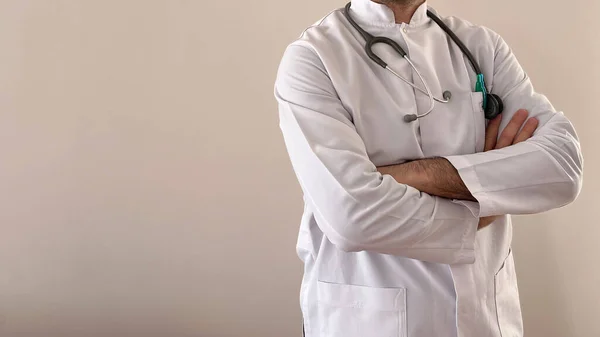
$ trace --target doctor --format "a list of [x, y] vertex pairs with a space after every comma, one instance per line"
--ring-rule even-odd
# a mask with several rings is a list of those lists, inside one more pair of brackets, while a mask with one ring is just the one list
[[[510, 214], [537, 214], [573, 203], [581, 189], [583, 161], [577, 135], [570, 121], [553, 107], [546, 97], [534, 90], [532, 83], [503, 39], [491, 30], [454, 17], [440, 18], [423, 0], [353, 1], [346, 8], [334, 11], [302, 33], [285, 51], [276, 80], [275, 93], [279, 105], [280, 125], [288, 152], [304, 196], [305, 208], [296, 249], [305, 266], [300, 296], [306, 337], [523, 337], [522, 319], [511, 245], [512, 231]], [[380, 42], [387, 38], [398, 45]]]

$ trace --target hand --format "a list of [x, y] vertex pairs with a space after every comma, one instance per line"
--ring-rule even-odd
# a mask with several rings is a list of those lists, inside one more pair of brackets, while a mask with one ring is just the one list
[[522, 142], [531, 138], [539, 125], [539, 121], [535, 118], [528, 119], [528, 111], [521, 109], [515, 113], [515, 114], [500, 136], [498, 137], [500, 126], [502, 119], [502, 114], [490, 121], [486, 131], [485, 152], [497, 149], [501, 149]]
[[[535, 118], [528, 119], [528, 111], [521, 109], [515, 113], [515, 114], [500, 136], [498, 137], [500, 126], [502, 119], [502, 115], [498, 116], [489, 123], [486, 131], [485, 152], [497, 149], [501, 149], [513, 145], [517, 144], [531, 138], [539, 125], [539, 121]], [[480, 218], [478, 229], [480, 230], [487, 227], [500, 217], [498, 216], [493, 216], [491, 217]]]
[[499, 218], [499, 216], [490, 216], [492, 217], [488, 217], [480, 218], [478, 228], [478, 230], [484, 229], [485, 228], [492, 224], [493, 222]]

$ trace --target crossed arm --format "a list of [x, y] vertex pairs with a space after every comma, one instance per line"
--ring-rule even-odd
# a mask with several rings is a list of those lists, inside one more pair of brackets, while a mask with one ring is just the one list
[[[411, 186], [422, 192], [445, 198], [472, 201], [477, 201], [465, 184], [456, 168], [446, 158], [433, 158], [413, 161], [398, 165], [378, 167], [378, 171], [382, 174], [391, 176], [399, 183]], [[525, 110], [519, 110], [513, 117], [505, 129], [500, 133], [501, 115], [490, 122], [486, 131], [485, 152], [500, 149], [523, 142], [531, 138], [538, 126], [539, 122], [536, 118], [527, 119], [529, 113]], [[491, 224], [497, 218], [492, 216], [480, 219], [478, 228], [481, 229]]]
[[[350, 252], [367, 251], [406, 257], [424, 261], [448, 264], [472, 263], [475, 259], [474, 248], [477, 230], [492, 221], [493, 217], [508, 214], [533, 214], [564, 206], [576, 198], [580, 190], [583, 164], [580, 147], [574, 128], [562, 113], [555, 111], [545, 97], [535, 92], [529, 80], [506, 45], [499, 39], [494, 66], [494, 92], [502, 97], [505, 103], [505, 115], [490, 124], [487, 135], [486, 152], [421, 160], [392, 167], [378, 168], [370, 161], [365, 145], [352, 123], [352, 117], [341, 102], [324, 66], [316, 52], [303, 45], [292, 45], [283, 57], [274, 92], [279, 103], [280, 125], [292, 164], [302, 188], [307, 209], [329, 241], [341, 250]], [[516, 113], [521, 108], [530, 111]]]

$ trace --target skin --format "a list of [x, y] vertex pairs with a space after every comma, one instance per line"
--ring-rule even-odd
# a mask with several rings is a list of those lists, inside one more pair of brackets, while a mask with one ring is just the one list
[[[412, 161], [404, 164], [377, 168], [380, 173], [390, 175], [399, 183], [408, 185], [428, 194], [445, 198], [472, 201], [477, 201], [468, 189], [457, 171], [450, 162], [443, 158], [432, 158]], [[491, 151], [514, 145], [527, 140], [532, 137], [539, 124], [538, 120], [534, 118], [528, 119], [529, 113], [525, 110], [518, 110], [500, 135], [501, 115], [489, 122], [486, 132], [485, 151]], [[394, 12], [396, 23], [409, 23], [419, 6], [423, 4], [426, 0], [371, 0], [374, 2], [386, 5]], [[487, 217], [479, 219], [479, 230], [492, 224], [498, 217]]]
[[[528, 119], [528, 112], [525, 110], [518, 110], [500, 136], [498, 137], [499, 130], [502, 118], [499, 116], [490, 122], [486, 131], [485, 152], [503, 148], [509, 146], [514, 145], [527, 140], [532, 137], [540, 122], [535, 118]], [[486, 218], [481, 218], [479, 224], [479, 229], [485, 228], [493, 223], [498, 217], [488, 217]]]
[[[377, 168], [381, 174], [392, 176], [398, 183], [411, 186], [422, 192], [445, 198], [473, 201], [477, 201], [470, 192], [462, 180], [458, 172], [446, 158], [431, 158], [418, 160], [402, 164]], [[501, 115], [489, 122], [486, 132], [485, 152], [491, 151], [514, 145], [527, 140], [532, 137], [539, 124], [538, 120], [534, 118], [528, 119], [529, 113], [525, 110], [519, 110], [500, 134]], [[485, 228], [494, 222], [499, 217], [480, 218], [479, 229]]]
[[393, 11], [395, 15], [396, 23], [409, 23], [413, 15], [419, 6], [425, 2], [425, 0], [382, 0], [374, 1], [373, 2], [384, 4], [389, 7]]

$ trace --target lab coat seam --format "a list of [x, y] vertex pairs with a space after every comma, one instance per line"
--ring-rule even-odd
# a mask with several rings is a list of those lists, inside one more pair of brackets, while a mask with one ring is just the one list
[[[314, 67], [323, 74], [331, 81], [331, 78], [324, 65], [322, 59], [319, 55], [317, 51], [311, 44], [307, 43], [306, 42], [307, 46], [299, 40], [294, 42], [287, 47], [287, 49], [292, 49], [290, 48], [296, 47], [307, 50], [307, 51], [315, 56], [323, 67], [323, 70], [319, 67]], [[333, 88], [333, 83], [332, 86]]]
[[[423, 222], [434, 221], [451, 221], [462, 220], [466, 220], [465, 218], [457, 217], [453, 218], [443, 217], [444, 218], [439, 217], [435, 217], [432, 219], [431, 220], [427, 219], [421, 219], [412, 217], [408, 218], [411, 220]], [[389, 214], [388, 216], [392, 217], [395, 219], [396, 219], [400, 220], [401, 218], [394, 215]], [[457, 206], [461, 207], [465, 207], [467, 206], [458, 205]]]
[[[372, 21], [367, 21], [363, 19], [355, 19], [357, 22], [361, 24], [361, 26], [365, 26], [375, 28], [391, 28], [400, 30], [402, 26], [401, 24], [393, 23], [380, 23]], [[406, 25], [412, 30], [427, 28], [425, 26], [431, 22], [432, 21], [428, 20], [427, 20], [421, 23], [417, 24]]]
[[[332, 226], [327, 219], [323, 215], [314, 201], [311, 195], [307, 192], [305, 194], [310, 200], [313, 207], [315, 213], [318, 213], [325, 223], [331, 230], [331, 232], [334, 232], [337, 236], [337, 238], [347, 244], [350, 244], [355, 246], [359, 246], [358, 244], [341, 235], [336, 229], [336, 227]], [[297, 178], [301, 181], [301, 185], [303, 182], [301, 178]], [[327, 238], [331, 240], [331, 237], [330, 237], [326, 234]], [[320, 222], [315, 219], [318, 225]], [[324, 234], [326, 231], [323, 230]]]
[[470, 163], [470, 162], [466, 157], [462, 156], [455, 156], [453, 157], [446, 157], [453, 165], [456, 164], [455, 167], [464, 183], [469, 191], [476, 199], [480, 206], [480, 212], [484, 201], [477, 198], [477, 195], [482, 193], [484, 190], [480, 180], [475, 169], [476, 165]]
[[[478, 221], [474, 221], [474, 224], [468, 223], [462, 237], [462, 245], [461, 250], [465, 250], [470, 249], [466, 245], [472, 242], [474, 244], [475, 239], [477, 230], [478, 226]], [[471, 235], [471, 234], [475, 234], [475, 235]]]
[[[427, 237], [423, 238], [417, 242], [413, 243], [413, 246], [409, 246], [399, 247], [404, 251], [423, 251], [432, 250], [455, 251], [464, 251], [462, 250], [470, 251], [474, 251], [474, 248], [465, 248], [466, 244], [465, 245], [464, 233], [461, 237], [460, 244], [456, 247], [414, 247], [414, 245], [427, 241]], [[360, 247], [367, 251], [372, 250], [376, 247], [381, 248], [381, 245], [369, 243], [370, 244], [361, 244]], [[450, 221], [463, 220], [465, 219], [434, 219], [437, 221]], [[409, 218], [409, 220], [421, 222], [429, 222], [422, 220], [413, 218]], [[359, 246], [358, 244], [344, 238], [345, 242]], [[427, 229], [423, 229], [419, 234], [415, 235], [415, 237], [419, 237]], [[398, 219], [397, 217], [390, 215], [385, 215], [394, 219]]]
[[[394, 22], [387, 22], [368, 20], [363, 17], [360, 14], [356, 13], [355, 21], [363, 26], [368, 26], [378, 28], [393, 28], [400, 29], [404, 25]], [[433, 22], [426, 14], [423, 19], [417, 22], [411, 22], [403, 24], [412, 29], [424, 29]], [[431, 10], [435, 15], [438, 12], [433, 8], [428, 5], [426, 10]], [[344, 9], [337, 9], [341, 11]]]
[[355, 125], [353, 123], [350, 119], [346, 118], [342, 120], [343, 119], [338, 119], [334, 117], [320, 112], [313, 109], [313, 108], [289, 101], [279, 95], [278, 96], [279, 101], [280, 99], [280, 103], [286, 103], [287, 106], [288, 104], [288, 109], [292, 110], [293, 111], [294, 110], [289, 107], [293, 105], [301, 108], [321, 115], [334, 121], [342, 123], [347, 126], [351, 128], [354, 131], [356, 131]]
[[499, 332], [500, 332], [500, 336], [503, 337], [500, 320], [500, 318], [498, 306], [498, 300], [497, 295], [498, 291], [497, 276], [495, 276], [494, 279], [494, 304], [496, 316], [497, 323]]
[[462, 244], [461, 242], [461, 246], [453, 247], [406, 247], [401, 249], [404, 251], [438, 251], [436, 250], [443, 251], [457, 251], [474, 252], [475, 248], [463, 248]]
[[[348, 121], [353, 128], [356, 128], [352, 120], [353, 116], [342, 100], [336, 87], [329, 73], [326, 65], [324, 64], [323, 59], [319, 54], [318, 50], [310, 43], [298, 40], [288, 46], [288, 50], [293, 47], [298, 47], [306, 50], [310, 53], [313, 54], [320, 64], [321, 67], [314, 67], [326, 77], [327, 77], [331, 85], [331, 89], [330, 98], [334, 97], [338, 100], [340, 105], [345, 111], [349, 117]], [[326, 97], [328, 95], [322, 95]]]
[[480, 205], [481, 205], [480, 212], [480, 217], [490, 216], [490, 215], [494, 214], [498, 214], [497, 209], [497, 203], [487, 192], [483, 191], [482, 192], [474, 193], [475, 198], [478, 200]]
[[[356, 247], [360, 247], [368, 251], [367, 247], [371, 247], [372, 245], [352, 241], [338, 232], [339, 226], [348, 226], [348, 223], [337, 226], [332, 225], [324, 216], [320, 209], [316, 204], [310, 192], [306, 191], [306, 195], [314, 206], [314, 210], [325, 223], [323, 224], [332, 230], [336, 235], [336, 239], [341, 240], [345, 243]], [[452, 218], [444, 219], [436, 218], [423, 220], [412, 217], [410, 217], [408, 221], [404, 219], [388, 213], [383, 216], [403, 221], [403, 225], [407, 225], [412, 221], [418, 221], [424, 223], [432, 221], [448, 221], [465, 220], [462, 218]], [[334, 174], [328, 174], [339, 186], [346, 196], [348, 196], [356, 205], [360, 205], [359, 201], [351, 194], [347, 190], [337, 179]], [[323, 163], [314, 152], [305, 135], [304, 140], [310, 149], [313, 155], [317, 157], [317, 161]], [[285, 100], [286, 99], [281, 98], [281, 102], [286, 104], [289, 111], [293, 111], [292, 103]], [[298, 176], [298, 180], [302, 186], [306, 186], [302, 177]], [[416, 237], [420, 237], [428, 228], [424, 228]], [[291, 112], [292, 119], [298, 124], [294, 114]], [[467, 207], [465, 206], [456, 204], [457, 207]], [[301, 134], [303, 129], [298, 126]], [[329, 170], [325, 167], [325, 171], [329, 172]], [[326, 117], [332, 118], [330, 115]]]
[[480, 210], [480, 204], [475, 201], [468, 201], [455, 199], [451, 201], [455, 204], [461, 205], [465, 207], [468, 215], [472, 215], [470, 216], [475, 219], [479, 218]]
[[[312, 155], [316, 157], [317, 161], [324, 167], [325, 171], [329, 173], [329, 177], [333, 179], [344, 193], [346, 195], [352, 199], [356, 204], [360, 204], [358, 200], [351, 194], [348, 191], [338, 179], [335, 175], [331, 173], [329, 169], [324, 165], [322, 161], [316, 153], [308, 138], [304, 133], [298, 122], [295, 117], [294, 113], [291, 114], [299, 129], [303, 136], [303, 138], [306, 144], [311, 151]], [[291, 102], [286, 101], [282, 99], [281, 100], [287, 104], [290, 111], [294, 111], [291, 107]], [[348, 125], [330, 116], [323, 114], [324, 117], [330, 118], [336, 121], [344, 124], [348, 126]], [[309, 110], [314, 111], [314, 110], [308, 108], [302, 107]], [[312, 199], [309, 193], [307, 191], [307, 195]]]
[[380, 23], [372, 21], [367, 21], [361, 18], [355, 18], [356, 22], [360, 24], [366, 26], [380, 28], [400, 28], [400, 25], [395, 23]]
[[[332, 225], [329, 221], [323, 214], [320, 210], [319, 206], [315, 203], [314, 199], [309, 191], [305, 187], [306, 185], [301, 175], [297, 174], [297, 178], [305, 193], [305, 195], [310, 201], [313, 206], [314, 213], [315, 211], [325, 223], [320, 225], [325, 225], [332, 230], [327, 232], [336, 234], [336, 238], [342, 241], [347, 244], [351, 244], [357, 246], [357, 243], [351, 241], [347, 238], [339, 234], [337, 230], [338, 227]], [[302, 131], [302, 128], [299, 126], [292, 109], [292, 103], [287, 101], [280, 97], [281, 102], [285, 104], [290, 112], [291, 118], [295, 123], [303, 137], [306, 144], [311, 151], [310, 152], [317, 158], [317, 162], [322, 163], [322, 162], [315, 153], [307, 138]], [[358, 203], [356, 199], [351, 195], [348, 192], [343, 186], [335, 177], [332, 173], [328, 175], [333, 178], [333, 179], [340, 187], [343, 192], [348, 196], [356, 203]], [[329, 171], [325, 166], [325, 171], [329, 172]], [[333, 117], [327, 116], [331, 119]], [[321, 221], [316, 221], [319, 223]]]
[[[460, 167], [459, 171], [470, 169], [473, 169], [478, 166], [485, 164], [489, 164], [515, 157], [520, 156], [526, 155], [537, 152], [542, 151], [542, 150], [539, 146], [537, 150], [529, 150], [525, 152], [521, 153], [508, 155], [503, 157], [476, 163], [472, 163], [465, 157], [470, 155], [460, 156], [456, 157], [462, 158]], [[472, 154], [473, 155], [482, 154], [480, 153]], [[468, 163], [465, 165], [461, 163]], [[448, 157], [451, 158], [453, 157]]]
[[[485, 189], [480, 183], [480, 191], [472, 192], [477, 199], [476, 194], [493, 193], [497, 192], [514, 190], [524, 188], [529, 188], [544, 185], [549, 185], [567, 183], [572, 183], [571, 179], [569, 177], [559, 180], [552, 180], [544, 182], [533, 184], [522, 185], [513, 187], [506, 188], [492, 189]], [[545, 149], [534, 141], [530, 140], [526, 141], [527, 142], [535, 147], [537, 149], [514, 155], [519, 156], [527, 155], [540, 152], [544, 153], [548, 159], [552, 161], [556, 166], [562, 169], [562, 165]], [[489, 164], [493, 163], [497, 161], [501, 161], [515, 156], [500, 158], [470, 166], [473, 170], [475, 172], [475, 176], [477, 176], [476, 167], [483, 164]], [[558, 145], [558, 147], [562, 147], [569, 143], [565, 141], [563, 144]]]
[[509, 96], [513, 94], [518, 88], [526, 84], [531, 82], [529, 76], [525, 73], [523, 73], [523, 79], [522, 79], [513, 86], [506, 92], [501, 96], [502, 101], [506, 102], [509, 101]]
[[[580, 143], [579, 145], [577, 141], [574, 141], [573, 137], [569, 133], [568, 136], [569, 140], [567, 140], [560, 138], [563, 141], [559, 144], [555, 143], [554, 141], [550, 140], [555, 147], [556, 148], [564, 149], [565, 146], [572, 145], [576, 147], [578, 153], [581, 153]], [[553, 161], [556, 166], [561, 168], [564, 172], [564, 167], [558, 161], [545, 147], [539, 144], [533, 139], [528, 142], [539, 149], [537, 150], [545, 153], [549, 159]], [[539, 136], [545, 138], [550, 137], [547, 135]], [[570, 181], [570, 179], [566, 179], [566, 181]], [[553, 137], [554, 140], [557, 137]]]
[[335, 9], [330, 12], [322, 18], [316, 23], [306, 28], [300, 35], [298, 39], [302, 39], [304, 36], [310, 29], [320, 27], [323, 23], [327, 19], [334, 13], [340, 11], [340, 9]]
[[[432, 230], [431, 226], [426, 226], [417, 234], [415, 234], [415, 238], [421, 238], [412, 244], [413, 247], [422, 243], [427, 242], [431, 234], [437, 232], [437, 230]], [[429, 220], [424, 220], [411, 217], [408, 221], [414, 221], [422, 223], [427, 223], [451, 221], [464, 221], [468, 223], [469, 219], [457, 218], [444, 218], [442, 219], [433, 217], [433, 219]], [[466, 243], [465, 237], [468, 235], [470, 228], [467, 226], [466, 230], [462, 233], [460, 240], [460, 247], [454, 248], [442, 248], [434, 247], [430, 249], [443, 249], [454, 250], [458, 249], [462, 250], [465, 249]], [[426, 250], [431, 248], [425, 247], [421, 248], [409, 248], [412, 249], [422, 249]], [[457, 204], [456, 206], [468, 208], [466, 206]], [[386, 215], [395, 219], [399, 219], [392, 215]], [[471, 213], [467, 208], [466, 213]]]
[[496, 37], [496, 39], [494, 49], [494, 64], [499, 55], [499, 47], [501, 39], [501, 36], [497, 33], [493, 31], [490, 29], [487, 30], [491, 31]]
[[[417, 222], [423, 224], [430, 224], [434, 222], [447, 221], [462, 221], [466, 219], [460, 218], [445, 218], [443, 219], [432, 217], [432, 219], [427, 219], [425, 220], [412, 217], [409, 217], [408, 220], [398, 217], [392, 214], [385, 214], [385, 217], [395, 219], [403, 222], [403, 226], [408, 226], [411, 222]], [[431, 233], [431, 226], [425, 226], [425, 228], [422, 228], [420, 232], [414, 235], [415, 238], [421, 238], [414, 242], [413, 246], [427, 241], [428, 238]], [[364, 247], [371, 247], [378, 245], [368, 244]], [[426, 236], [424, 233], [430, 234]], [[461, 239], [461, 246], [462, 244], [462, 237]], [[462, 205], [456, 205], [460, 207]], [[453, 247], [448, 249], [454, 249]]]
[[[410, 221], [411, 220], [417, 221], [425, 223], [431, 221], [448, 221], [465, 220], [464, 218], [460, 217], [442, 217], [444, 218], [438, 217], [432, 217], [432, 219], [421, 219], [414, 217], [409, 217]], [[388, 216], [398, 220], [402, 220], [404, 218], [401, 218], [392, 214], [388, 214], [385, 216]], [[467, 206], [458, 205], [457, 203], [457, 206], [461, 207], [465, 207]]]
[[[471, 214], [472, 218], [465, 221], [465, 229], [463, 232], [461, 239], [461, 251], [471, 249], [466, 246], [470, 243], [473, 243], [472, 247], [474, 247], [474, 243], [476, 236], [478, 224], [478, 216], [476, 217], [469, 206], [459, 203], [457, 204], [461, 205], [466, 208], [465, 212], [467, 216]], [[473, 221], [473, 223], [470, 222]]]
[[[432, 219], [421, 219], [410, 217], [408, 222], [403, 218], [387, 213], [384, 217], [389, 217], [403, 221], [403, 225], [405, 225], [411, 221], [418, 221], [424, 223], [432, 221], [447, 221], [466, 220], [463, 218], [437, 218], [433, 217]], [[353, 195], [349, 193], [337, 179], [333, 174], [329, 174], [337, 183], [344, 192], [355, 204], [360, 205], [359, 201]], [[352, 241], [336, 232], [339, 237], [347, 243], [351, 244], [355, 246], [359, 246], [359, 243]], [[315, 204], [313, 199], [309, 192], [306, 192], [307, 196], [311, 199], [311, 201], [315, 206], [315, 210], [324, 220], [323, 214]], [[288, 110], [293, 111], [292, 103], [282, 99], [282, 102], [285, 102], [288, 106]], [[422, 233], [426, 232], [427, 228], [424, 228], [416, 237], [422, 236]], [[332, 229], [336, 228], [331, 225], [327, 220], [324, 221], [328, 222], [325, 225]], [[303, 186], [305, 186], [302, 178], [298, 178]], [[455, 204], [458, 207], [465, 208], [467, 207], [463, 205]], [[317, 157], [318, 161], [321, 162], [316, 154], [315, 154], [313, 149], [313, 155]], [[326, 117], [332, 118], [330, 115]], [[309, 144], [309, 148], [313, 148]], [[308, 141], [305, 136], [305, 141]], [[291, 115], [294, 116], [293, 112]], [[293, 117], [294, 121], [296, 119]]]
[[[453, 206], [442, 200], [436, 212], [434, 200], [425, 194], [407, 193], [397, 187], [390, 187], [391, 179], [381, 186], [376, 173], [361, 159], [364, 155], [359, 140], [341, 124], [334, 125], [334, 119], [357, 129], [364, 143], [369, 161], [378, 162], [405, 156], [415, 159], [419, 146], [403, 139], [391, 148], [385, 142], [396, 128], [384, 121], [392, 114], [387, 114], [370, 124], [365, 110], [392, 111], [412, 105], [412, 101], [378, 99], [379, 78], [368, 58], [356, 42], [361, 40], [344, 20], [338, 8], [301, 33], [301, 40], [294, 43], [284, 68], [280, 91], [289, 101], [284, 107], [287, 118], [283, 123], [298, 168], [302, 174], [301, 184], [311, 189], [306, 195], [308, 204], [318, 216], [318, 221], [312, 215], [305, 227], [315, 240], [307, 259], [318, 260], [306, 264], [304, 282], [311, 285], [302, 300], [303, 311], [306, 316], [306, 337], [320, 336], [323, 322], [333, 315], [323, 313], [315, 304], [315, 281], [320, 277], [357, 283], [388, 284], [409, 284], [409, 304], [418, 303], [408, 311], [408, 324], [413, 334], [457, 336], [467, 334], [506, 334], [504, 315], [511, 314], [511, 320], [521, 320], [520, 314], [505, 307], [513, 298], [491, 297], [489, 286], [502, 292], [503, 283], [496, 284], [492, 277], [512, 233], [510, 225], [498, 222], [491, 232], [477, 232], [478, 215], [511, 211], [537, 208], [525, 204], [557, 205], [556, 199], [566, 200], [572, 183], [579, 179], [580, 164], [576, 139], [571, 139], [572, 132], [560, 117], [552, 119], [549, 126], [527, 142], [532, 144], [487, 154], [469, 155], [473, 151], [468, 128], [458, 128], [447, 140], [432, 132], [439, 144], [432, 144], [430, 152], [467, 154], [454, 158], [479, 186], [472, 192], [485, 206], [476, 209], [477, 202]], [[506, 114], [513, 114], [515, 108], [527, 108], [546, 121], [551, 109], [542, 98], [532, 94], [527, 77], [513, 61], [500, 36], [465, 28], [463, 20], [449, 22], [482, 64], [490, 90], [496, 89], [506, 102]], [[426, 28], [414, 35], [408, 33], [405, 38], [423, 46], [436, 41]], [[452, 64], [435, 73], [441, 81], [456, 79], [460, 73], [451, 56]], [[379, 329], [366, 329], [357, 318], [350, 327], [345, 320], [338, 320], [340, 326], [368, 335]], [[394, 23], [388, 27], [366, 23], [365, 27], [380, 26], [369, 30], [387, 35], [395, 34]], [[481, 319], [475, 320], [472, 312], [485, 302], [491, 311], [479, 313]], [[437, 57], [423, 52], [424, 59], [435, 65], [446, 64]], [[444, 306], [441, 318], [432, 323], [428, 314]], [[404, 92], [409, 90], [384, 81], [385, 89]], [[483, 121], [477, 134], [486, 133]], [[322, 228], [335, 240], [328, 241]], [[397, 32], [394, 39], [402, 39], [402, 32]], [[441, 130], [436, 124], [432, 131]], [[345, 192], [357, 199], [349, 199]]]
[[[419, 233], [414, 236], [419, 239], [413, 243], [413, 246], [421, 243], [426, 242], [429, 237], [436, 232], [436, 228], [432, 228], [435, 221], [453, 221], [449, 220], [435, 219], [435, 215], [433, 215], [431, 220], [427, 221], [420, 220], [421, 222], [427, 225], [422, 228]], [[435, 204], [433, 210], [432, 209], [433, 214], [437, 214], [440, 212], [440, 199], [436, 197], [435, 200]], [[459, 206], [461, 205], [456, 205]]]
[[[523, 78], [508, 89], [505, 93], [500, 95], [501, 99], [505, 102], [509, 101], [508, 97], [512, 94], [521, 86], [531, 81], [528, 75], [522, 67], [518, 66], [519, 70], [522, 74]], [[496, 43], [495, 47], [494, 56], [493, 79], [497, 78], [497, 72], [504, 68], [502, 64], [498, 65], [497, 62], [499, 59], [501, 50], [501, 45], [503, 40], [500, 34], [493, 32], [496, 36]], [[503, 44], [507, 50], [506, 54], [501, 62], [502, 63], [507, 61], [511, 62], [515, 62], [516, 58], [511, 48], [505, 43]], [[489, 83], [493, 84], [493, 80]], [[511, 58], [515, 59], [515, 60], [511, 60]], [[490, 87], [490, 92], [492, 90]]]
[[555, 181], [545, 182], [528, 185], [524, 185], [516, 187], [504, 188], [500, 189], [488, 190], [480, 192], [478, 193], [485, 194], [494, 193], [498, 192], [509, 191], [518, 189], [535, 187], [545, 185], [569, 184], [572, 182], [567, 180], [566, 180], [564, 181]]
[[476, 170], [476, 166], [469, 166], [462, 169], [461, 170], [467, 179], [465, 180], [470, 180], [467, 178], [472, 178], [473, 181], [470, 183], [466, 181], [465, 182], [469, 188], [470, 192], [474, 194], [475, 194], [483, 190], [483, 187], [480, 180]]
[[404, 249], [403, 251], [407, 254], [426, 254], [436, 256], [443, 257], [443, 262], [438, 260], [438, 263], [446, 264], [450, 265], [459, 264], [470, 264], [474, 263], [476, 258], [475, 253], [475, 249], [465, 248], [461, 247], [447, 248], [438, 248], [434, 247], [432, 248], [418, 248]]

